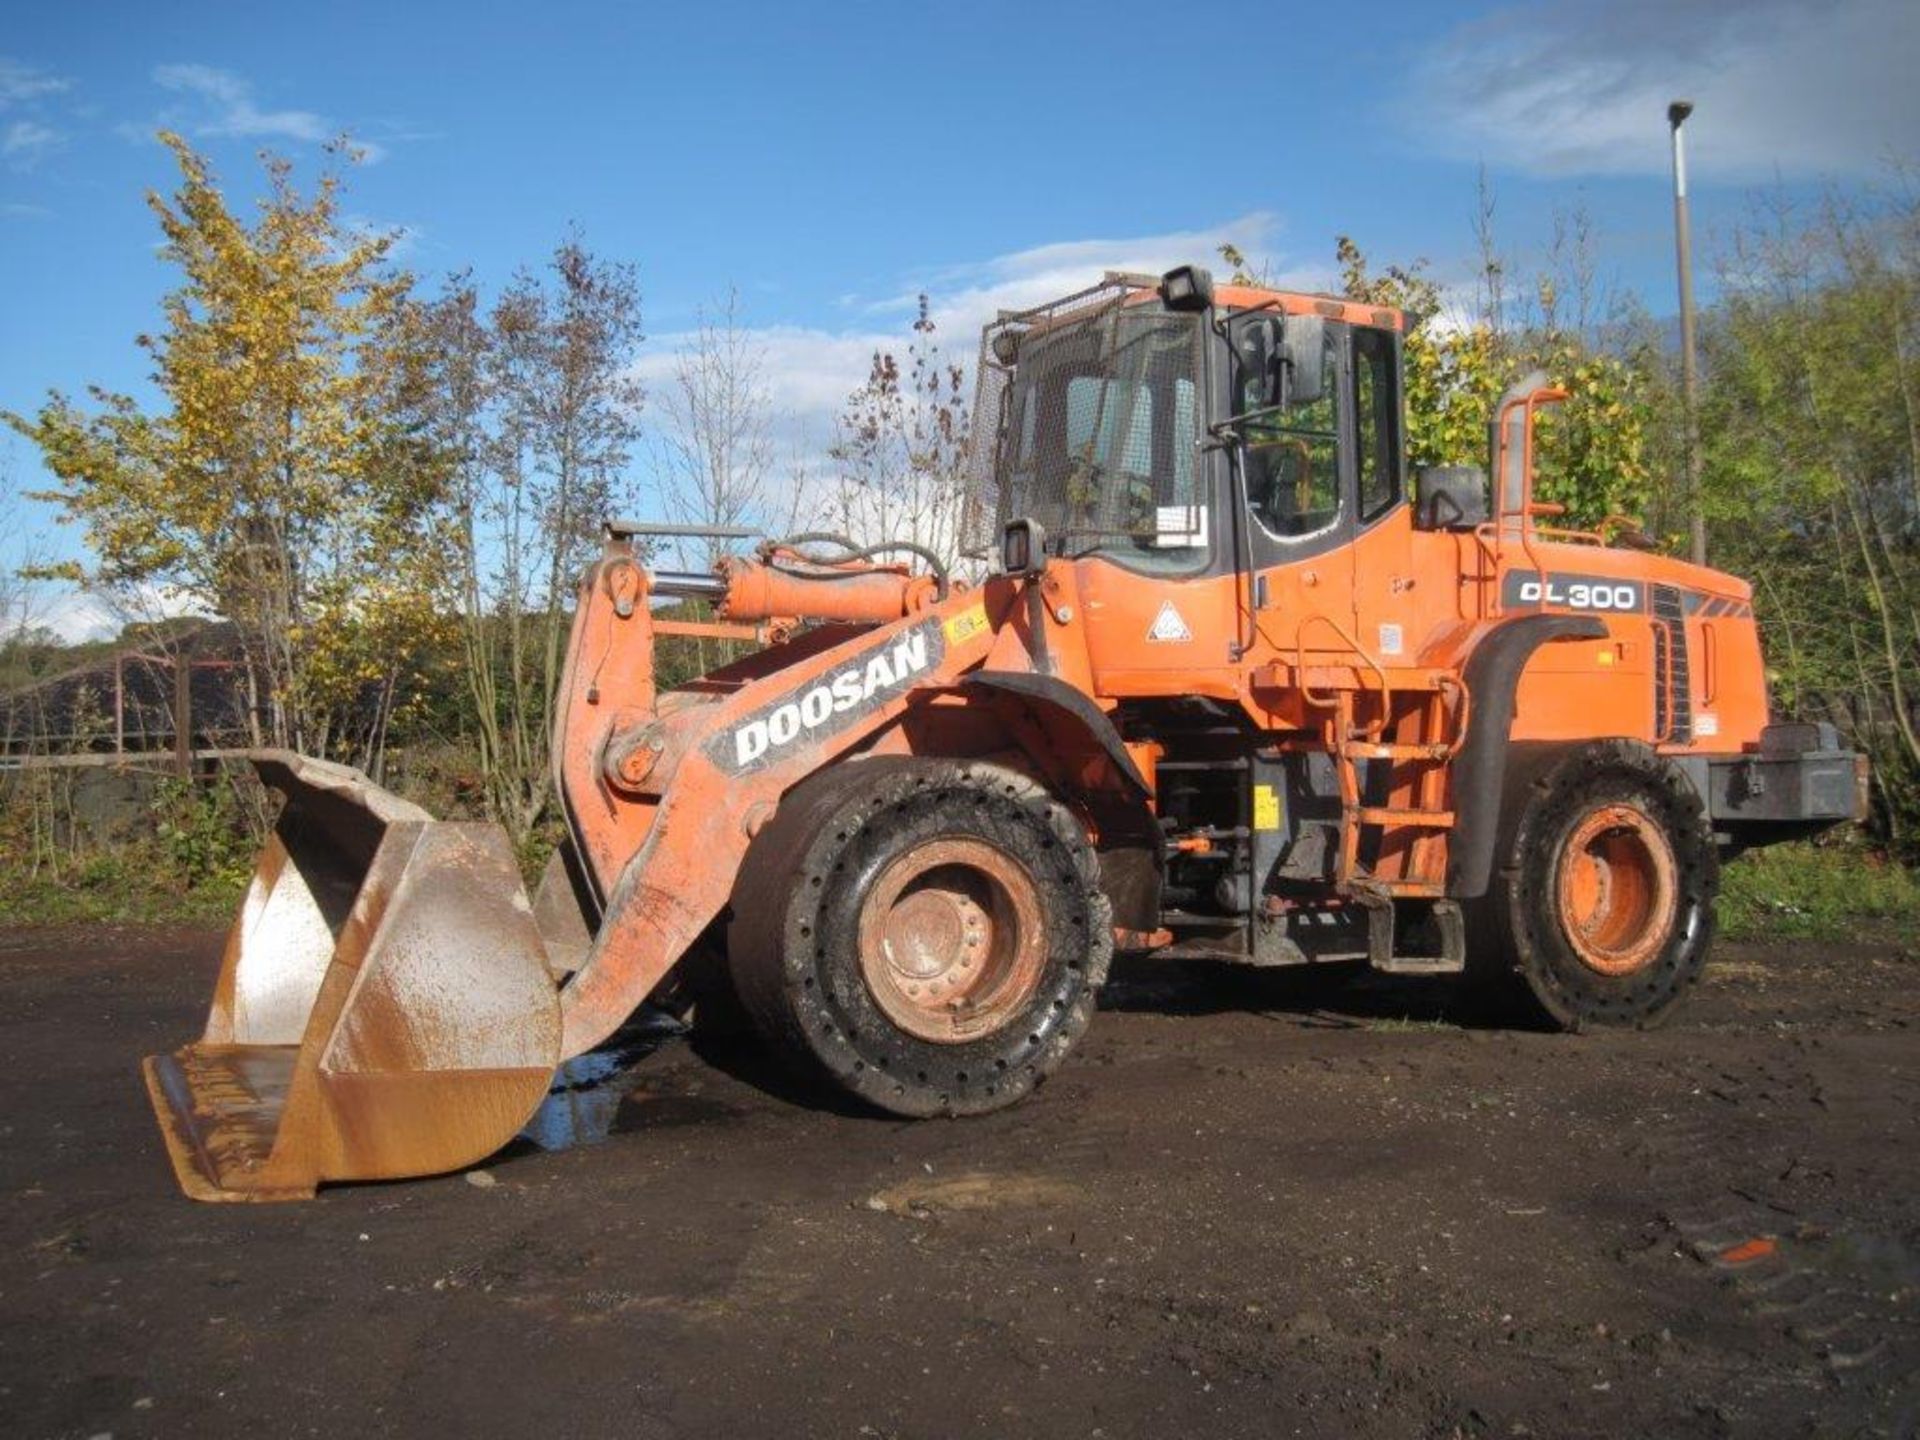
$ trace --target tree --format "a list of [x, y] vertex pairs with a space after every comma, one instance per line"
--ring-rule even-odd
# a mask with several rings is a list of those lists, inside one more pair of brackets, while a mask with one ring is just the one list
[[836, 439], [830, 453], [838, 471], [824, 508], [833, 526], [862, 545], [906, 541], [930, 550], [950, 567], [958, 563], [971, 434], [965, 368], [944, 356], [926, 295], [921, 295], [904, 368], [890, 350], [875, 353], [867, 380], [852, 393], [836, 426]]
[[1706, 507], [1723, 563], [1753, 579], [1776, 699], [1788, 713], [1831, 717], [1872, 757], [1883, 821], [1892, 837], [1910, 849], [1920, 837], [1920, 204], [1909, 193], [1850, 201], [1830, 195], [1808, 214], [1776, 196], [1736, 233], [1719, 267], [1722, 297], [1704, 319], [1701, 421]]
[[[660, 415], [656, 453], [665, 506], [678, 523], [713, 528], [741, 528], [763, 521], [773, 457], [763, 353], [749, 332], [740, 327], [738, 291], [731, 290], [715, 314], [700, 310], [692, 336], [676, 353], [669, 382], [658, 399]], [[707, 565], [715, 564], [733, 547], [723, 539], [710, 537], [697, 548]]]
[[[1487, 462], [1487, 427], [1506, 388], [1535, 368], [1572, 396], [1564, 405], [1542, 414], [1536, 460], [1536, 500], [1566, 505], [1565, 525], [1590, 528], [1609, 516], [1643, 513], [1653, 487], [1646, 457], [1648, 411], [1642, 362], [1602, 350], [1584, 328], [1568, 328], [1559, 319], [1558, 300], [1562, 290], [1554, 274], [1543, 275], [1535, 290], [1541, 313], [1533, 325], [1510, 333], [1497, 330], [1489, 318], [1506, 310], [1495, 283], [1502, 270], [1486, 227], [1480, 238], [1488, 293], [1482, 318], [1464, 320], [1444, 315], [1443, 294], [1422, 263], [1374, 272], [1357, 243], [1342, 235], [1336, 247], [1347, 297], [1406, 311], [1416, 322], [1404, 342], [1408, 463], [1413, 467]], [[1591, 284], [1579, 286], [1583, 314]], [[1490, 226], [1490, 202], [1483, 195], [1483, 219]]]
[[0, 466], [0, 685], [13, 670], [17, 656], [45, 646], [51, 633], [44, 628], [41, 599], [27, 573], [46, 568], [34, 538], [29, 533], [21, 506], [22, 495], [11, 465]]
[[176, 135], [161, 135], [179, 165], [182, 184], [171, 199], [148, 196], [181, 282], [163, 301], [161, 327], [138, 342], [151, 358], [164, 407], [148, 414], [130, 397], [95, 388], [90, 414], [56, 391], [33, 417], [7, 413], [6, 422], [36, 444], [60, 488], [51, 495], [83, 529], [107, 583], [164, 585], [241, 627], [258, 740], [319, 753], [335, 750], [377, 766], [389, 722], [436, 624], [436, 517], [445, 477], [439, 457], [414, 429], [420, 377], [409, 277], [388, 265], [392, 237], [360, 233], [342, 221], [338, 173], [325, 173], [310, 196], [300, 193], [287, 161], [267, 159], [268, 191], [251, 226], [230, 209], [206, 162]]
[[629, 498], [624, 472], [637, 439], [644, 392], [631, 369], [642, 335], [639, 288], [633, 267], [598, 259], [574, 236], [558, 246], [543, 273], [520, 271], [485, 316], [471, 279], [458, 276], [431, 308], [433, 432], [448, 463], [455, 574], [465, 673], [489, 811], [522, 843], [538, 828], [552, 800], [548, 737], [576, 578], [594, 553], [603, 522]]

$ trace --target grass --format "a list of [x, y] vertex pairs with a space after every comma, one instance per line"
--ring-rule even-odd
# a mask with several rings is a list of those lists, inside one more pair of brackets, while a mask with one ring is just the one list
[[[171, 777], [127, 775], [89, 801], [80, 795], [75, 776], [33, 771], [15, 776], [0, 795], [0, 850], [23, 857], [0, 886], [0, 925], [60, 925], [126, 922], [226, 926], [237, 909], [253, 869], [262, 824], [257, 810], [233, 783], [201, 784]], [[100, 794], [136, 811], [116, 816]]]
[[[72, 776], [44, 772], [10, 778], [0, 789], [0, 854], [11, 857], [0, 886], [0, 927], [132, 923], [228, 927], [243, 897], [275, 805], [244, 767], [231, 767], [214, 783], [136, 776], [115, 795], [138, 813], [101, 818], [100, 809], [79, 802]], [[476, 802], [460, 792], [458, 754], [437, 750], [416, 752], [395, 788], [439, 816], [466, 818]], [[562, 829], [557, 820], [524, 837], [518, 856], [531, 895]]]
[[97, 850], [67, 861], [57, 872], [45, 866], [32, 873], [14, 873], [0, 892], [0, 926], [88, 924], [124, 922], [195, 925], [224, 928], [231, 920], [245, 891], [245, 877], [232, 872], [186, 880], [160, 847], [138, 844]]
[[1920, 933], [1920, 874], [1879, 853], [1858, 845], [1792, 843], [1750, 852], [1723, 869], [1719, 916], [1723, 933], [1733, 938], [1844, 939], [1881, 934], [1910, 937]]
[[1363, 1028], [1370, 1033], [1395, 1034], [1430, 1033], [1456, 1030], [1458, 1026], [1440, 1018], [1417, 1019], [1404, 1016], [1400, 1017], [1378, 1017], [1365, 1020]]

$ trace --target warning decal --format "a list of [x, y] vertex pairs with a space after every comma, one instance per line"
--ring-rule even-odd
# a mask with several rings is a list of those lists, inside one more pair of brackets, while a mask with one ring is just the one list
[[1147, 640], [1155, 642], [1190, 642], [1193, 637], [1187, 624], [1171, 601], [1165, 601], [1147, 633]]
[[947, 643], [951, 646], [958, 646], [989, 629], [983, 602], [978, 603], [943, 622], [943, 629]]

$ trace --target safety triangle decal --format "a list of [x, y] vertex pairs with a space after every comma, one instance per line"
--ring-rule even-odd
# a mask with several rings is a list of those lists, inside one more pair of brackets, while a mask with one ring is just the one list
[[1193, 637], [1187, 624], [1171, 601], [1163, 603], [1147, 634], [1148, 641], [1158, 642], [1189, 642]]

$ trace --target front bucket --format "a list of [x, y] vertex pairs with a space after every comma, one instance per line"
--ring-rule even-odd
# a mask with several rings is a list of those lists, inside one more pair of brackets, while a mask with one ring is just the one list
[[349, 768], [277, 750], [250, 756], [265, 783], [285, 792], [286, 803], [231, 932], [208, 1022], [200, 1041], [144, 1062], [147, 1084], [181, 1187], [196, 1200], [278, 1200], [310, 1197], [321, 1181], [395, 1178], [450, 1171], [486, 1157], [513, 1137], [541, 1102], [559, 1058], [561, 1027], [557, 992], [507, 835], [493, 824], [440, 822]]

